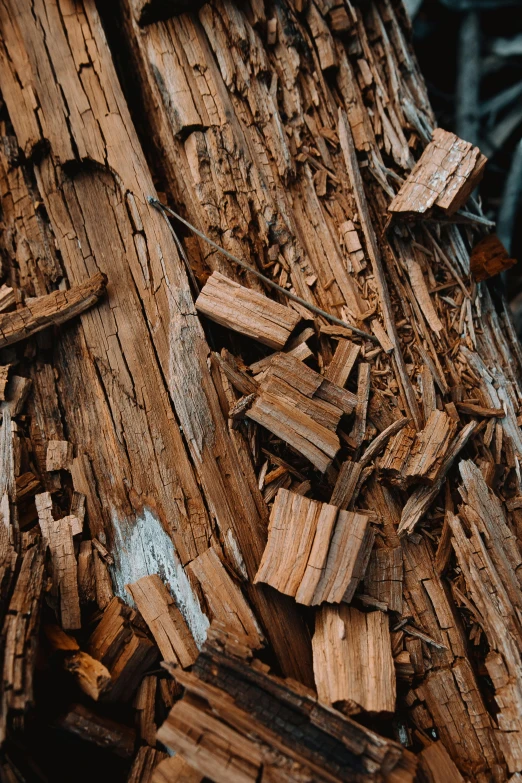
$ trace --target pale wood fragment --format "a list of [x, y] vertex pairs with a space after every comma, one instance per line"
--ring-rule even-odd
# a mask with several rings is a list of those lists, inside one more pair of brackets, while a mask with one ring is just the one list
[[417, 434], [412, 444], [404, 470], [403, 476], [406, 483], [420, 481], [431, 484], [436, 480], [445, 456], [450, 446], [451, 441], [456, 430], [456, 423], [443, 411], [435, 410], [430, 415], [423, 430]]
[[59, 597], [61, 624], [64, 629], [77, 629], [81, 627], [81, 620], [78, 587], [77, 564], [74, 551], [73, 538], [69, 516], [56, 521], [52, 514], [52, 502], [50, 494], [46, 492], [36, 496], [35, 501], [43, 540], [50, 548], [53, 572], [53, 591]]
[[187, 573], [194, 577], [202, 591], [209, 610], [211, 620], [217, 619], [226, 627], [250, 638], [250, 646], [254, 649], [263, 646], [264, 638], [258, 623], [249, 605], [245, 599], [239, 587], [226, 570], [215, 549], [210, 548], [191, 562], [187, 568]]
[[218, 272], [213, 272], [196, 300], [196, 307], [198, 311], [220, 324], [253, 338], [272, 348], [279, 349], [285, 345], [293, 329], [299, 321], [299, 315], [291, 308], [279, 304], [260, 293], [245, 287]]
[[342, 605], [338, 607], [324, 606], [317, 612], [315, 633], [313, 638], [314, 670], [319, 699], [327, 704], [340, 705], [350, 714], [361, 712], [394, 712], [396, 695], [395, 672], [391, 646], [388, 618], [382, 611], [363, 613], [352, 607]]
[[67, 441], [50, 440], [47, 445], [46, 466], [47, 471], [66, 470], [70, 468], [73, 456], [73, 445]]
[[393, 213], [414, 213], [423, 214], [436, 205], [446, 213], [451, 215], [461, 208], [482, 177], [487, 158], [470, 143], [460, 139], [454, 134], [437, 127], [433, 132], [432, 140], [425, 149], [421, 157], [389, 206], [389, 211]]
[[203, 775], [192, 767], [183, 759], [181, 755], [177, 754], [175, 756], [166, 758], [159, 763], [155, 769], [152, 776], [151, 783], [200, 783], [203, 779]]
[[342, 338], [339, 341], [333, 358], [325, 373], [325, 377], [330, 381], [340, 387], [344, 387], [354, 365], [360, 352], [360, 346]]
[[266, 582], [279, 591], [296, 598], [299, 603], [310, 605], [326, 602], [337, 603], [343, 600], [350, 601], [360, 580], [364, 575], [373, 542], [374, 535], [367, 516], [341, 510], [334, 506], [318, 502], [281, 488], [276, 497], [270, 518], [268, 542], [254, 582]]
[[168, 590], [158, 575], [144, 576], [135, 582], [126, 586], [128, 590], [149, 628], [165, 661], [173, 663], [179, 663], [184, 667], [190, 666], [197, 657], [197, 647], [185, 621]]
[[[176, 757], [170, 759], [166, 753], [148, 745], [144, 745], [138, 750], [128, 777], [126, 783], [152, 783], [161, 781], [167, 783], [166, 777], [156, 777], [159, 768], [164, 764], [170, 761], [174, 761]], [[179, 778], [179, 783], [189, 783], [188, 779], [183, 782], [183, 778]], [[174, 783], [176, 779], [173, 775], [168, 783]], [[194, 780], [189, 782], [192, 783], [199, 783], [199, 780]]]

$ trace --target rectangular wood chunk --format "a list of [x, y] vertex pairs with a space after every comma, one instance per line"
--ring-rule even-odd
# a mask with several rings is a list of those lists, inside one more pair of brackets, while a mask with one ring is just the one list
[[196, 645], [184, 618], [176, 606], [170, 593], [158, 575], [145, 576], [126, 587], [149, 628], [165, 661], [179, 664], [184, 667], [190, 666], [197, 659], [198, 651]]
[[487, 159], [478, 148], [447, 131], [437, 127], [433, 133], [432, 141], [428, 144], [421, 157], [389, 206], [389, 211], [393, 213], [413, 213], [424, 214], [434, 207], [438, 207], [448, 215], [452, 215], [463, 206], [471, 193], [481, 180]]
[[334, 603], [351, 600], [359, 581], [363, 577], [373, 543], [374, 534], [366, 515], [342, 510], [332, 505], [309, 499], [286, 489], [280, 489], [275, 500], [270, 517], [268, 541], [254, 582], [266, 582], [281, 592], [294, 597], [299, 604], [316, 605], [325, 602]]
[[245, 287], [215, 271], [210, 277], [200, 293], [196, 303], [196, 309], [217, 323], [253, 338], [270, 347], [276, 349], [283, 348], [300, 318], [297, 312], [289, 307], [280, 304], [258, 292]]
[[260, 648], [264, 642], [262, 632], [252, 611], [236, 582], [232, 579], [217, 553], [213, 548], [209, 549], [190, 562], [186, 569], [187, 574], [195, 579], [202, 591], [212, 620], [217, 619], [234, 632], [247, 636], [252, 649]]
[[317, 613], [315, 633], [312, 639], [314, 671], [319, 700], [331, 705], [342, 704], [345, 712], [351, 715], [361, 711], [374, 712], [394, 712], [396, 699], [396, 678], [390, 636], [388, 616], [380, 611], [363, 613], [351, 606], [323, 606]]

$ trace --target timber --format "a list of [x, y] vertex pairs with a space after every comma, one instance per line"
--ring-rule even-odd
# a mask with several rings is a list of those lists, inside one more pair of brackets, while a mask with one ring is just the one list
[[522, 775], [522, 432], [522, 351], [494, 277], [513, 263], [472, 197], [487, 164], [479, 148], [436, 125], [409, 41], [408, 23], [399, 0], [296, 0], [270, 5], [261, 0], [164, 3], [160, 0], [122, 0], [104, 7], [93, 0], [5, 0], [0, 6], [0, 203], [2, 274], [0, 281], [0, 777], [9, 780], [61, 779], [69, 743], [90, 780], [115, 768], [114, 779], [134, 783], [284, 781], [517, 781]]

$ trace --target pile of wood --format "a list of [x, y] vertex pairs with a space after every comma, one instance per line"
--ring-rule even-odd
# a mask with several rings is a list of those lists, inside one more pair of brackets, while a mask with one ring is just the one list
[[[0, 174], [2, 286], [0, 293], [0, 582], [1, 594], [0, 777], [6, 781], [92, 779], [96, 774], [131, 783], [287, 781], [521, 781], [522, 771], [522, 351], [493, 279], [513, 262], [488, 228], [472, 195], [486, 162], [478, 149], [434, 125], [411, 51], [402, 6], [394, 0], [290, 0], [283, 4], [212, 0], [196, 10], [149, 0], [124, 0], [105, 11], [105, 31], [93, 0], [6, 0], [0, 11]], [[199, 232], [169, 222], [154, 197], [159, 191]], [[137, 132], [120, 84], [129, 86]]]

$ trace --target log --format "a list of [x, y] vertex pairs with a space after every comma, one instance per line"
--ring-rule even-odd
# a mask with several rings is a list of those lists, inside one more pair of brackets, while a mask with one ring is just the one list
[[[444, 129], [437, 130], [409, 41], [408, 23], [397, 0], [345, 3], [294, 0], [269, 6], [259, 0], [182, 5], [154, 0], [121, 0], [99, 13], [93, 0], [6, 0], [0, 9], [0, 198], [2, 230], [0, 428], [1, 735], [6, 744], [5, 778], [46, 777], [35, 732], [50, 741], [49, 756], [62, 758], [58, 726], [117, 757], [135, 782], [149, 780], [162, 765], [153, 730], [158, 726], [182, 757], [164, 774], [221, 780], [410, 780], [444, 773], [483, 783], [520, 778], [522, 759], [519, 722], [522, 505], [522, 352], [502, 297], [483, 282], [508, 264], [471, 193], [486, 163], [479, 150]], [[40, 632], [41, 605], [46, 621], [72, 631], [81, 649], [55, 652]], [[321, 621], [334, 615], [345, 638], [323, 631], [329, 664], [319, 664]], [[381, 736], [383, 714], [402, 744]], [[159, 658], [181, 661], [169, 681]], [[107, 690], [89, 669], [111, 673]], [[71, 676], [63, 674], [63, 663], [77, 657]], [[357, 710], [358, 724], [339, 710]], [[355, 662], [344, 672], [346, 649]]]

